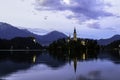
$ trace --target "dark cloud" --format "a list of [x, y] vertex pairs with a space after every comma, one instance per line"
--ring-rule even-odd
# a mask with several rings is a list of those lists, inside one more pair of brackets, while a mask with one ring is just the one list
[[41, 10], [56, 11], [65, 11], [67, 10], [72, 12], [73, 13], [72, 15], [68, 15], [67, 18], [72, 19], [74, 18], [75, 19], [82, 21], [84, 21], [92, 19], [99, 19], [101, 17], [113, 16], [113, 14], [105, 11], [104, 7], [106, 6], [110, 6], [110, 4], [106, 4], [102, 1], [104, 0], [70, 0], [70, 2], [71, 3], [67, 4], [62, 0], [36, 0], [36, 8], [37, 10]]
[[95, 23], [89, 23], [88, 22], [87, 27], [95, 29], [101, 29], [100, 24], [97, 22], [93, 22]]
[[104, 30], [115, 31], [116, 33], [116, 29], [112, 27], [107, 27], [105, 28], [101, 27], [100, 23], [98, 22], [92, 22], [94, 23], [89, 23], [85, 24], [88, 25], [86, 26], [92, 29], [96, 29], [101, 30], [99, 29]]
[[109, 30], [116, 31], [116, 29], [112, 27], [108, 27], [104, 29]]

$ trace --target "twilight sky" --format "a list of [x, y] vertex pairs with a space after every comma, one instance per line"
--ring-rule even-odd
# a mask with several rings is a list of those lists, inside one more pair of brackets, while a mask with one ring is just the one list
[[119, 6], [120, 0], [0, 0], [0, 22], [6, 22], [13, 25], [18, 27], [19, 28], [26, 28], [36, 33], [41, 34], [52, 31], [53, 30], [57, 30], [66, 33], [67, 35], [71, 34], [72, 35], [74, 27], [76, 27], [78, 36], [84, 38], [95, 38], [93, 39], [107, 38], [112, 36], [116, 34], [120, 34], [120, 4]]

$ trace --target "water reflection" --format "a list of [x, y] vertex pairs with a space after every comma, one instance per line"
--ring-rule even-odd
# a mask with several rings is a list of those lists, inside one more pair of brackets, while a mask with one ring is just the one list
[[[29, 55], [28, 52], [0, 52], [0, 77], [3, 76], [9, 75], [10, 74], [19, 70], [23, 70], [27, 69], [33, 65], [31, 62], [32, 62], [32, 58], [33, 54], [32, 51]], [[40, 55], [38, 54], [36, 53], [36, 55]]]
[[33, 58], [33, 63], [37, 62], [36, 61], [36, 55], [34, 55]]
[[17, 72], [19, 70], [25, 70], [35, 65], [40, 64], [44, 64], [54, 68], [64, 65], [65, 63], [64, 61], [60, 61], [56, 60], [51, 56], [50, 57], [48, 53], [35, 52], [29, 51], [31, 52], [26, 51], [28, 52], [23, 52], [23, 51], [21, 52], [0, 52], [0, 77], [5, 76], [14, 72]]
[[[51, 80], [49, 79], [56, 80], [94, 80], [114, 80], [112, 77], [111, 79], [108, 77], [108, 73], [109, 75], [113, 75], [109, 73], [112, 71], [115, 74], [115, 71], [118, 75], [120, 72], [120, 70], [116, 70], [120, 68], [120, 65], [118, 65], [120, 61], [120, 58], [119, 51], [110, 51], [112, 52], [104, 51], [97, 52], [95, 51], [84, 51], [72, 53], [60, 53], [62, 52], [56, 53], [40, 52], [36, 52], [28, 51], [26, 52], [0, 52], [0, 77], [1, 79], [12, 80]], [[113, 76], [113, 77], [119, 80], [120, 78], [119, 76], [115, 75]], [[17, 77], [14, 77], [15, 76]]]

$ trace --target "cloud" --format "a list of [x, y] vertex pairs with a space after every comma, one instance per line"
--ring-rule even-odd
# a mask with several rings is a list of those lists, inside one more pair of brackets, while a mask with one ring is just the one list
[[105, 7], [108, 6], [110, 7], [110, 4], [105, 4], [103, 1], [103, 0], [67, 0], [70, 3], [66, 2], [68, 3], [65, 2], [66, 0], [38, 0], [35, 1], [36, 9], [42, 11], [40, 10], [53, 11], [70, 11], [73, 13], [66, 16], [68, 19], [76, 19], [83, 22], [91, 19], [95, 19], [96, 20], [103, 17], [113, 16], [113, 14], [109, 12], [105, 11]]
[[97, 22], [93, 22], [95, 23], [89, 23], [88, 22], [87, 27], [95, 29], [101, 29], [100, 24]]
[[112, 27], [108, 27], [104, 29], [109, 30], [116, 31], [116, 29]]
[[87, 27], [92, 29], [96, 29], [101, 30], [99, 29], [103, 30], [116, 31], [116, 29], [112, 27], [102, 27], [99, 22], [93, 22], [91, 23], [86, 23]]

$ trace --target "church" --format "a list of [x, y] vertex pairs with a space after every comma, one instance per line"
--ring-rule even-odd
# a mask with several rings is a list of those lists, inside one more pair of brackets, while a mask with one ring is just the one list
[[[74, 26], [73, 38], [71, 38], [70, 34], [67, 40], [67, 42], [70, 42], [71, 40], [77, 42], [78, 41], [76, 29]], [[84, 45], [87, 43], [85, 41], [81, 39], [81, 44]]]
[[73, 37], [74, 38], [71, 38], [70, 34], [68, 38], [67, 37], [67, 42], [72, 41], [70, 40], [75, 41], [77, 41], [77, 35], [76, 28], [74, 28]]
[[75, 41], [77, 41], [77, 37], [76, 28], [74, 28], [73, 39]]

